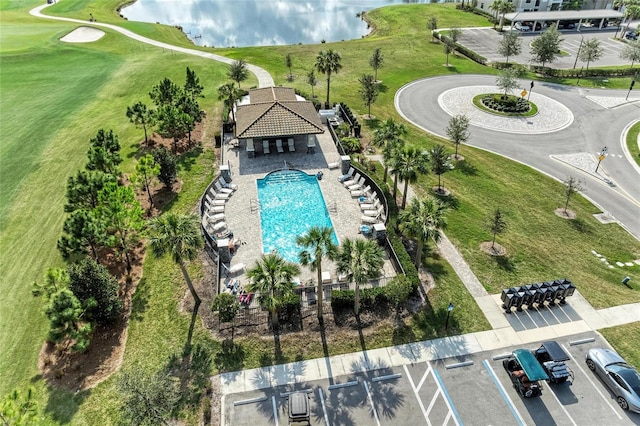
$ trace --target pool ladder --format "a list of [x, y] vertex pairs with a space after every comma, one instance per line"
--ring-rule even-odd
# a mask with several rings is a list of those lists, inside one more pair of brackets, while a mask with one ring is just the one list
[[254, 214], [260, 211], [260, 204], [258, 200], [251, 198], [250, 201], [250, 210], [251, 214]]

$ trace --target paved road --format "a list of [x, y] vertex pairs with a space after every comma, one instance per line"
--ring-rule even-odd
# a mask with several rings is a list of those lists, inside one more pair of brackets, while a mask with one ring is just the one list
[[[137, 41], [159, 47], [169, 50], [213, 60], [227, 64], [231, 64], [235, 60], [218, 55], [198, 50], [185, 48], [172, 45], [144, 37], [133, 32], [115, 25], [87, 21], [76, 19], [60, 17], [45, 15], [41, 13], [44, 8], [51, 6], [51, 4], [45, 4], [35, 8], [30, 11], [31, 15], [42, 18], [77, 23], [92, 27], [98, 27], [107, 28], [115, 31]], [[274, 86], [274, 82], [270, 74], [265, 70], [257, 66], [251, 64], [247, 64], [248, 70], [258, 77], [258, 87], [270, 87]]]
[[[640, 169], [625, 154], [623, 132], [628, 125], [640, 118], [640, 103], [636, 93], [634, 102], [624, 102], [627, 91], [605, 90], [565, 86], [538, 82], [534, 89], [534, 95], [540, 95], [553, 99], [567, 107], [575, 117], [570, 125], [562, 129], [541, 134], [529, 134], [524, 131], [513, 133], [498, 132], [494, 129], [471, 125], [469, 145], [494, 152], [530, 166], [559, 180], [564, 180], [570, 174], [584, 179], [583, 194], [603, 210], [617, 219], [627, 230], [640, 240]], [[439, 96], [448, 90], [467, 86], [495, 85], [495, 76], [461, 75], [429, 78], [413, 82], [398, 90], [395, 101], [397, 110], [409, 121], [428, 132], [444, 137], [450, 116], [438, 103]], [[601, 166], [611, 180], [610, 184], [551, 157], [580, 153], [596, 154], [606, 145], [610, 154]], [[613, 98], [617, 98], [623, 104], [611, 108], [604, 106]], [[529, 82], [521, 81], [522, 87], [529, 87]], [[492, 121], [492, 116], [487, 114], [486, 122]]]

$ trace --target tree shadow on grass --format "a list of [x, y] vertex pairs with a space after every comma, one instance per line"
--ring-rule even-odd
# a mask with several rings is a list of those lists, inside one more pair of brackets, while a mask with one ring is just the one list
[[580, 218], [576, 218], [568, 221], [570, 226], [577, 231], [583, 234], [589, 234], [593, 233], [593, 227], [584, 220]]
[[455, 196], [452, 194], [446, 195], [442, 195], [437, 192], [437, 191], [433, 193], [436, 199], [437, 199], [444, 205], [451, 209], [456, 210], [459, 208], [459, 199]]
[[186, 406], [197, 406], [203, 394], [209, 389], [210, 385], [209, 377], [211, 373], [212, 359], [211, 350], [203, 345], [197, 344], [192, 346], [188, 352], [186, 350], [180, 355], [175, 354], [170, 357], [166, 366], [167, 371], [173, 376], [178, 378], [180, 383], [180, 399], [178, 403], [178, 411]]
[[75, 393], [64, 388], [47, 385], [46, 388], [48, 395], [47, 403], [44, 410], [52, 419], [61, 424], [66, 424], [70, 423], [81, 405], [91, 394], [91, 390], [87, 390]]
[[140, 279], [140, 280], [132, 297], [132, 307], [130, 317], [130, 321], [142, 321], [148, 305], [149, 295], [149, 286], [147, 282], [145, 277]]
[[190, 171], [194, 164], [196, 163], [197, 159], [204, 151], [202, 146], [199, 145], [178, 157], [178, 166], [179, 170], [184, 171]]
[[493, 257], [497, 265], [502, 269], [508, 272], [514, 272], [516, 268], [514, 263], [512, 261], [508, 256], [495, 256]]
[[214, 360], [214, 364], [217, 370], [221, 372], [238, 371], [244, 369], [245, 353], [241, 344], [237, 344], [231, 339], [225, 339], [222, 343], [221, 351], [215, 354]]
[[463, 174], [469, 176], [473, 176], [477, 175], [478, 170], [474, 165], [470, 163], [465, 159], [460, 161], [456, 162], [454, 171], [455, 170], [459, 171]]

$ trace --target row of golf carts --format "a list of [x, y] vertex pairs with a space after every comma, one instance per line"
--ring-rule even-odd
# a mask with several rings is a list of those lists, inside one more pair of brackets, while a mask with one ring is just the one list
[[543, 282], [508, 288], [502, 290], [501, 299], [503, 303], [502, 308], [506, 310], [506, 313], [511, 313], [514, 306], [518, 312], [522, 311], [523, 306], [529, 308], [541, 306], [545, 303], [551, 307], [557, 303], [566, 304], [566, 298], [572, 296], [577, 288], [569, 279], [565, 278], [552, 281]]
[[574, 375], [565, 363], [571, 358], [568, 355], [558, 343], [554, 341], [548, 341], [543, 343], [537, 350], [520, 349], [514, 350], [511, 356], [503, 361], [503, 366], [509, 375], [514, 387], [522, 397], [530, 398], [540, 396], [542, 392], [542, 388], [541, 381], [547, 381], [554, 384], [559, 384], [573, 381]]

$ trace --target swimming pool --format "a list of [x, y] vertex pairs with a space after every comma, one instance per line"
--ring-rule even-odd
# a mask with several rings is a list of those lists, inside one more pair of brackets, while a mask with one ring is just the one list
[[[258, 197], [260, 204], [260, 212], [263, 246], [263, 253], [269, 253], [275, 250], [288, 261], [298, 263], [298, 255], [302, 248], [295, 243], [297, 236], [304, 234], [310, 228], [316, 226], [333, 228], [329, 214], [316, 177], [297, 170], [282, 170], [268, 174], [265, 178], [257, 180]], [[338, 241], [334, 231], [332, 234], [333, 242], [337, 245]]]

